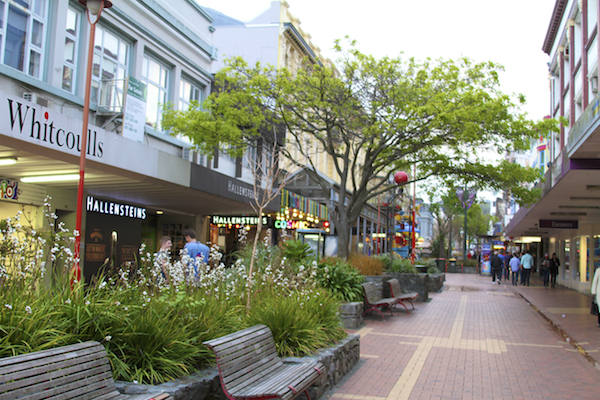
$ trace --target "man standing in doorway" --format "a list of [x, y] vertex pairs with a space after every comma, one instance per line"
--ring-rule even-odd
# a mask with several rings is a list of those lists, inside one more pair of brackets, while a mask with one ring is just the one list
[[530, 277], [531, 271], [533, 267], [534, 262], [533, 258], [530, 253], [530, 250], [526, 250], [526, 253], [522, 256], [521, 263], [523, 268], [522, 272], [523, 276], [523, 283], [521, 284], [525, 285], [530, 286]]
[[196, 240], [196, 232], [192, 229], [187, 229], [184, 234], [185, 239], [187, 243], [184, 248], [193, 263], [194, 269], [196, 276], [198, 275], [198, 270], [196, 260], [197, 257], [200, 257], [202, 262], [208, 264], [209, 260], [209, 249], [206, 245], [201, 243]]

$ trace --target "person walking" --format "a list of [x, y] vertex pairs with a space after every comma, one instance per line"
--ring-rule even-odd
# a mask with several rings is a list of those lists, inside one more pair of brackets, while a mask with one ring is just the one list
[[209, 256], [210, 250], [206, 245], [201, 243], [196, 240], [196, 232], [192, 229], [187, 229], [184, 234], [185, 239], [187, 243], [184, 247], [184, 251], [185, 250], [192, 261], [194, 269], [196, 276], [198, 275], [198, 266], [196, 262], [197, 257], [201, 258], [201, 261], [208, 264], [209, 260]]
[[[594, 297], [595, 295], [596, 308], [598, 308], [597, 304], [600, 304], [600, 267], [598, 267], [595, 271], [592, 284], [591, 287], [591, 293]], [[598, 325], [600, 328], [600, 312], [598, 315]]]
[[495, 251], [490, 261], [491, 270], [492, 274], [493, 281], [492, 282], [493, 284], [497, 282], [499, 284], [501, 283], [502, 269], [502, 261], [498, 254], [498, 251]]
[[549, 286], [550, 270], [550, 264], [549, 266], [550, 261], [548, 257], [548, 253], [545, 253], [545, 254], [540, 264], [544, 287], [546, 290]]
[[514, 253], [512, 258], [510, 259], [509, 263], [512, 273], [512, 284], [515, 286], [519, 285], [518, 284], [520, 268], [521, 268], [521, 262], [516, 253]]
[[530, 276], [533, 266], [534, 262], [533, 258], [530, 253], [530, 250], [526, 250], [525, 254], [522, 257], [521, 261], [523, 278], [522, 279], [523, 283], [521, 284], [525, 285], [530, 286]]
[[551, 288], [555, 288], [556, 280], [559, 271], [560, 263], [559, 259], [557, 258], [556, 253], [552, 253], [552, 257], [549, 261], [550, 280]]

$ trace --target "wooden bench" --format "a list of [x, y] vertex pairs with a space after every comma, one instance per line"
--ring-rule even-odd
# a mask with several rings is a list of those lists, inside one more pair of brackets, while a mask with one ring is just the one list
[[410, 312], [404, 303], [404, 301], [409, 301], [414, 311], [414, 306], [413, 301], [419, 297], [419, 294], [415, 292], [411, 293], [402, 293], [399, 282], [396, 278], [388, 280], [391, 296], [398, 300], [397, 304], [400, 304], [405, 307], [408, 314]]
[[57, 400], [80, 399], [115, 400], [162, 400], [168, 398], [169, 394], [122, 395], [116, 390], [112, 377], [110, 363], [104, 346], [94, 340], [82, 343], [0, 359], [0, 400], [12, 400], [21, 399], [25, 400], [50, 399]]
[[392, 307], [399, 301], [394, 298], [382, 298], [374, 283], [370, 282], [362, 284], [364, 292], [366, 308], [364, 314], [370, 311], [377, 311], [382, 317], [385, 322], [385, 318], [383, 314], [380, 310], [380, 307], [387, 307], [392, 315]]
[[304, 392], [310, 400], [307, 390], [325, 371], [323, 364], [317, 362], [284, 364], [277, 354], [276, 347], [271, 330], [266, 325], [257, 325], [213, 340], [203, 343], [215, 353], [222, 388], [225, 394], [230, 400], [243, 399], [265, 399], [278, 398], [284, 400], [292, 400]]

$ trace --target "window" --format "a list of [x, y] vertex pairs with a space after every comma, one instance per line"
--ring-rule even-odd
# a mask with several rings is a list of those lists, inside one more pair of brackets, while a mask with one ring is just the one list
[[128, 71], [128, 62], [130, 45], [124, 40], [105, 28], [97, 26], [95, 35], [94, 54], [92, 73], [91, 94], [91, 100], [97, 103], [100, 111], [119, 112], [122, 110], [123, 102], [123, 92]]
[[143, 66], [142, 79], [147, 86], [146, 122], [146, 124], [160, 131], [161, 127], [162, 114], [161, 109], [162, 105], [166, 103], [168, 99], [168, 86], [170, 70], [165, 66], [154, 59], [144, 55]]
[[74, 82], [76, 74], [76, 70], [78, 55], [78, 41], [80, 21], [80, 13], [70, 8], [67, 10], [67, 20], [65, 36], [65, 42], [63, 70], [62, 88], [68, 92], [73, 93], [75, 88]]
[[187, 110], [190, 106], [192, 101], [202, 102], [202, 95], [204, 88], [185, 79], [182, 79], [180, 85], [179, 106], [179, 110], [183, 111]]
[[0, 53], [4, 64], [28, 74], [36, 78], [41, 78], [41, 70], [43, 61], [46, 21], [46, 8], [47, 0], [0, 0]]

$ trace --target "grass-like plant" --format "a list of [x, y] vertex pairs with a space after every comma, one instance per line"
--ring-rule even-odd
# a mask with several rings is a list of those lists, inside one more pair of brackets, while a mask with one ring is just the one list
[[[210, 264], [196, 263], [185, 255], [175, 262], [166, 254], [152, 254], [141, 248], [137, 264], [121, 266], [109, 276], [97, 276], [92, 283], [77, 282], [71, 287], [71, 273], [73, 236], [61, 225], [54, 229], [55, 216], [45, 211], [48, 227], [37, 232], [27, 223], [20, 224], [22, 216], [0, 222], [0, 358], [94, 339], [104, 344], [111, 360], [114, 379], [145, 383], [157, 383], [180, 377], [213, 362], [215, 356], [201, 343], [261, 322], [273, 330], [280, 355], [305, 355], [346, 336], [338, 317], [339, 298], [320, 287], [318, 273], [316, 263], [301, 264], [288, 262], [279, 249], [262, 244], [257, 248], [252, 279], [248, 278], [249, 253], [243, 251], [234, 266], [227, 268], [220, 262], [220, 255], [213, 247]], [[160, 278], [163, 265], [168, 273], [168, 280]], [[245, 312], [248, 299], [252, 302], [251, 313]]]
[[417, 269], [408, 258], [404, 259], [399, 258], [395, 258], [391, 264], [389, 268], [389, 272], [400, 273], [417, 273]]
[[382, 275], [384, 268], [384, 262], [378, 257], [374, 257], [366, 255], [360, 254], [353, 254], [349, 260], [351, 265], [359, 271], [363, 275]]

